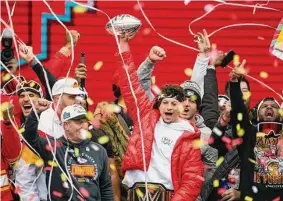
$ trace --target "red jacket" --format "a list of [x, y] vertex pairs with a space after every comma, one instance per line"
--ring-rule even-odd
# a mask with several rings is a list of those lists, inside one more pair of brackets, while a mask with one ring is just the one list
[[[141, 129], [143, 132], [145, 157], [146, 163], [146, 170], [148, 170], [151, 158], [151, 154], [154, 137], [154, 132], [156, 124], [159, 119], [160, 115], [158, 110], [153, 109], [153, 104], [149, 101], [145, 92], [139, 83], [134, 64], [132, 60], [130, 52], [122, 53], [122, 56], [127, 66], [133, 90], [137, 99], [137, 106], [136, 108], [134, 97], [131, 92], [130, 87], [123, 64], [121, 64], [118, 70], [119, 74], [119, 84], [129, 112], [134, 122], [134, 129], [129, 141], [127, 149], [123, 160], [122, 169], [124, 173], [127, 170], [143, 170], [143, 160], [142, 153], [141, 138], [137, 115], [137, 107], [139, 108], [140, 119], [141, 123]], [[200, 135], [200, 131], [194, 126], [196, 132], [193, 133], [186, 131], [183, 134], [177, 141], [172, 153], [171, 166], [172, 181], [174, 188], [174, 195], [171, 201], [195, 201], [201, 190], [203, 170], [203, 164], [201, 160], [201, 154], [200, 149], [195, 149], [192, 145], [194, 140], [198, 139]]]

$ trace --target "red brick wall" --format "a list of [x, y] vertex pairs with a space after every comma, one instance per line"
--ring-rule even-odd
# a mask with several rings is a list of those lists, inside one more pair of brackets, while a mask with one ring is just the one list
[[[112, 76], [117, 66], [114, 55], [117, 49], [114, 38], [107, 33], [104, 27], [108, 20], [102, 13], [91, 11], [81, 14], [73, 13], [71, 23], [65, 23], [69, 29], [77, 29], [82, 35], [75, 51], [75, 60], [72, 70], [80, 60], [80, 51], [85, 51], [88, 70], [87, 88], [94, 102], [113, 99], [111, 88], [112, 82]], [[113, 2], [97, 1], [96, 6], [112, 17], [119, 14], [127, 13], [140, 18], [143, 24], [138, 35], [130, 42], [136, 65], [141, 63], [153, 45], [158, 45], [164, 48], [167, 52], [166, 60], [156, 65], [154, 73], [157, 85], [161, 86], [166, 83], [179, 83], [189, 78], [184, 74], [184, 69], [193, 67], [197, 52], [171, 43], [158, 36], [150, 27], [139, 10], [135, 10], [136, 1], [122, 2]], [[243, 58], [247, 59], [247, 66], [250, 70], [250, 75], [261, 80], [282, 94], [283, 76], [282, 62], [269, 54], [269, 46], [275, 30], [269, 28], [253, 26], [228, 28], [217, 33], [210, 38], [212, 43], [216, 43], [219, 50], [227, 51], [233, 48]], [[216, 2], [192, 2], [185, 6], [183, 2], [171, 2], [162, 1], [158, 2], [142, 2], [144, 11], [157, 31], [167, 37], [182, 43], [195, 47], [193, 39], [188, 30], [188, 26], [190, 22], [205, 13], [204, 6], [210, 3], [215, 6]], [[226, 6], [221, 6], [203, 19], [192, 25], [193, 33], [200, 31], [204, 28], [210, 33], [215, 30], [224, 26], [237, 23], [260, 23], [276, 27], [283, 16], [282, 13], [258, 9], [253, 15], [253, 8]], [[13, 17], [15, 31], [22, 40], [33, 47], [35, 54], [41, 53], [41, 18], [42, 12], [51, 13], [42, 1], [17, 1]], [[48, 57], [53, 54], [63, 45], [65, 30], [57, 21], [50, 21], [48, 32]], [[251, 81], [253, 105], [264, 96], [277, 96], [256, 82]], [[219, 91], [223, 92], [224, 84], [228, 78], [229, 69], [219, 69], [217, 74], [219, 82]], [[65, 2], [51, 1], [50, 5], [56, 14], [64, 15]], [[1, 16], [3, 20], [8, 21], [5, 2], [1, 1]], [[28, 67], [22, 67], [21, 73], [32, 79], [34, 75]], [[268, 6], [282, 10], [282, 2], [270, 2]], [[105, 65], [98, 71], [94, 71], [93, 66], [98, 61], [103, 61]], [[259, 77], [260, 71], [266, 71], [269, 76], [266, 80]], [[254, 5], [255, 2], [241, 1], [242, 4]], [[147, 28], [151, 30], [148, 34], [144, 33]], [[12, 6], [14, 2], [8, 2]], [[278, 65], [274, 65], [277, 61]]]

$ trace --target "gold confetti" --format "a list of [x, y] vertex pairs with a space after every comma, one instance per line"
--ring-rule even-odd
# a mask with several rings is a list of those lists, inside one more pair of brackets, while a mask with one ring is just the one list
[[23, 127], [19, 129], [18, 132], [20, 134], [22, 134], [25, 130], [25, 128]]
[[268, 78], [268, 73], [263, 71], [259, 73], [261, 74], [259, 76], [264, 79]]
[[283, 109], [279, 109], [278, 112], [281, 117], [283, 117]]
[[74, 152], [76, 157], [80, 156], [79, 155], [79, 149], [78, 148], [74, 148]]
[[204, 142], [200, 139], [196, 139], [198, 140], [194, 140], [193, 143], [193, 148], [197, 149], [203, 147], [204, 146]]
[[75, 6], [73, 9], [74, 13], [85, 13], [87, 10], [88, 9], [82, 6]]
[[153, 85], [154, 83], [155, 85], [156, 79], [156, 77], [154, 76], [152, 76], [151, 80]]
[[8, 109], [9, 103], [7, 102], [5, 102], [1, 104], [1, 111], [4, 111]]
[[143, 197], [144, 195], [144, 194], [138, 187], [136, 190], [136, 195], [137, 193], [138, 197]]
[[102, 61], [98, 61], [94, 66], [94, 70], [99, 71], [97, 70], [101, 70], [99, 69], [103, 66], [103, 62]]
[[252, 201], [254, 199], [252, 197], [246, 196], [245, 195], [245, 199], [244, 197], [245, 201]]
[[217, 179], [216, 178], [213, 182], [213, 187], [216, 187], [214, 188], [219, 187], [219, 180]]
[[243, 95], [243, 100], [246, 100], [250, 98], [251, 94], [251, 92], [245, 92]]
[[240, 59], [239, 55], [234, 55], [233, 60], [233, 62], [234, 66], [238, 66], [240, 63]]
[[245, 133], [244, 129], [241, 128], [238, 132], [237, 130], [237, 135], [240, 137], [242, 137]]
[[89, 111], [88, 111], [86, 115], [86, 116], [88, 120], [92, 120], [94, 117], [93, 113]]
[[190, 68], [186, 68], [184, 71], [186, 75], [190, 77], [191, 75], [192, 77], [193, 70]]
[[28, 85], [32, 88], [33, 88], [35, 84], [36, 83], [32, 82]]
[[86, 99], [88, 100], [86, 100], [88, 104], [89, 105], [93, 105], [93, 103], [94, 103], [92, 99], [88, 98]]
[[264, 137], [265, 135], [265, 133], [259, 132], [256, 134], [256, 137]]
[[39, 159], [35, 161], [35, 165], [38, 167], [44, 166], [43, 165], [44, 163], [42, 159], [40, 157]]
[[239, 131], [241, 128], [240, 124], [238, 123], [236, 126], [236, 130]]
[[109, 142], [109, 137], [105, 135], [98, 138], [98, 143], [101, 144], [105, 144]]
[[219, 167], [222, 163], [224, 161], [224, 157], [221, 156], [221, 158], [220, 156], [216, 163], [216, 166]]
[[179, 104], [177, 107], [179, 112], [181, 113], [185, 110], [184, 109], [183, 105]]
[[66, 174], [61, 173], [60, 177], [61, 175], [61, 179], [64, 183], [67, 179], [65, 175]]
[[116, 166], [114, 164], [110, 164], [110, 169], [115, 170], [116, 170]]
[[197, 100], [197, 96], [195, 95], [194, 95], [190, 97], [191, 101], [196, 101]]
[[256, 161], [250, 158], [248, 160], [252, 163], [254, 163], [255, 165]]
[[11, 77], [12, 76], [8, 73], [6, 73], [3, 78], [3, 80], [4, 82], [9, 80]]
[[243, 117], [243, 114], [242, 113], [238, 113], [237, 116], [238, 121], [242, 121]]
[[52, 167], [58, 167], [58, 164], [54, 161], [48, 161], [48, 165]]

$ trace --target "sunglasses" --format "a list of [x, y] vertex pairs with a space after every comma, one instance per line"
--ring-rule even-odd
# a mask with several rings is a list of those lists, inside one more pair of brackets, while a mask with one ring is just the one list
[[257, 124], [257, 131], [261, 133], [264, 133], [265, 135], [265, 137], [278, 137], [282, 135], [283, 135], [283, 125], [282, 123], [274, 122], [262, 122]]
[[3, 85], [2, 89], [4, 93], [4, 94], [8, 95], [12, 95], [16, 93], [18, 87], [21, 83], [26, 82], [25, 78], [22, 76], [16, 76], [18, 77], [14, 77], [8, 81]]

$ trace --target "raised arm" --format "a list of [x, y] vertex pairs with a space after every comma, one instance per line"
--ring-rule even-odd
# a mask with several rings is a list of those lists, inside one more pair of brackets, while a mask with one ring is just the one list
[[150, 101], [153, 101], [154, 97], [154, 96], [151, 92], [151, 81], [152, 73], [154, 69], [154, 64], [155, 66], [156, 62], [163, 60], [166, 56], [166, 52], [161, 48], [157, 46], [153, 46], [150, 51], [149, 55], [146, 59], [139, 67], [137, 73], [139, 80], [140, 83], [144, 90], [145, 90]]

